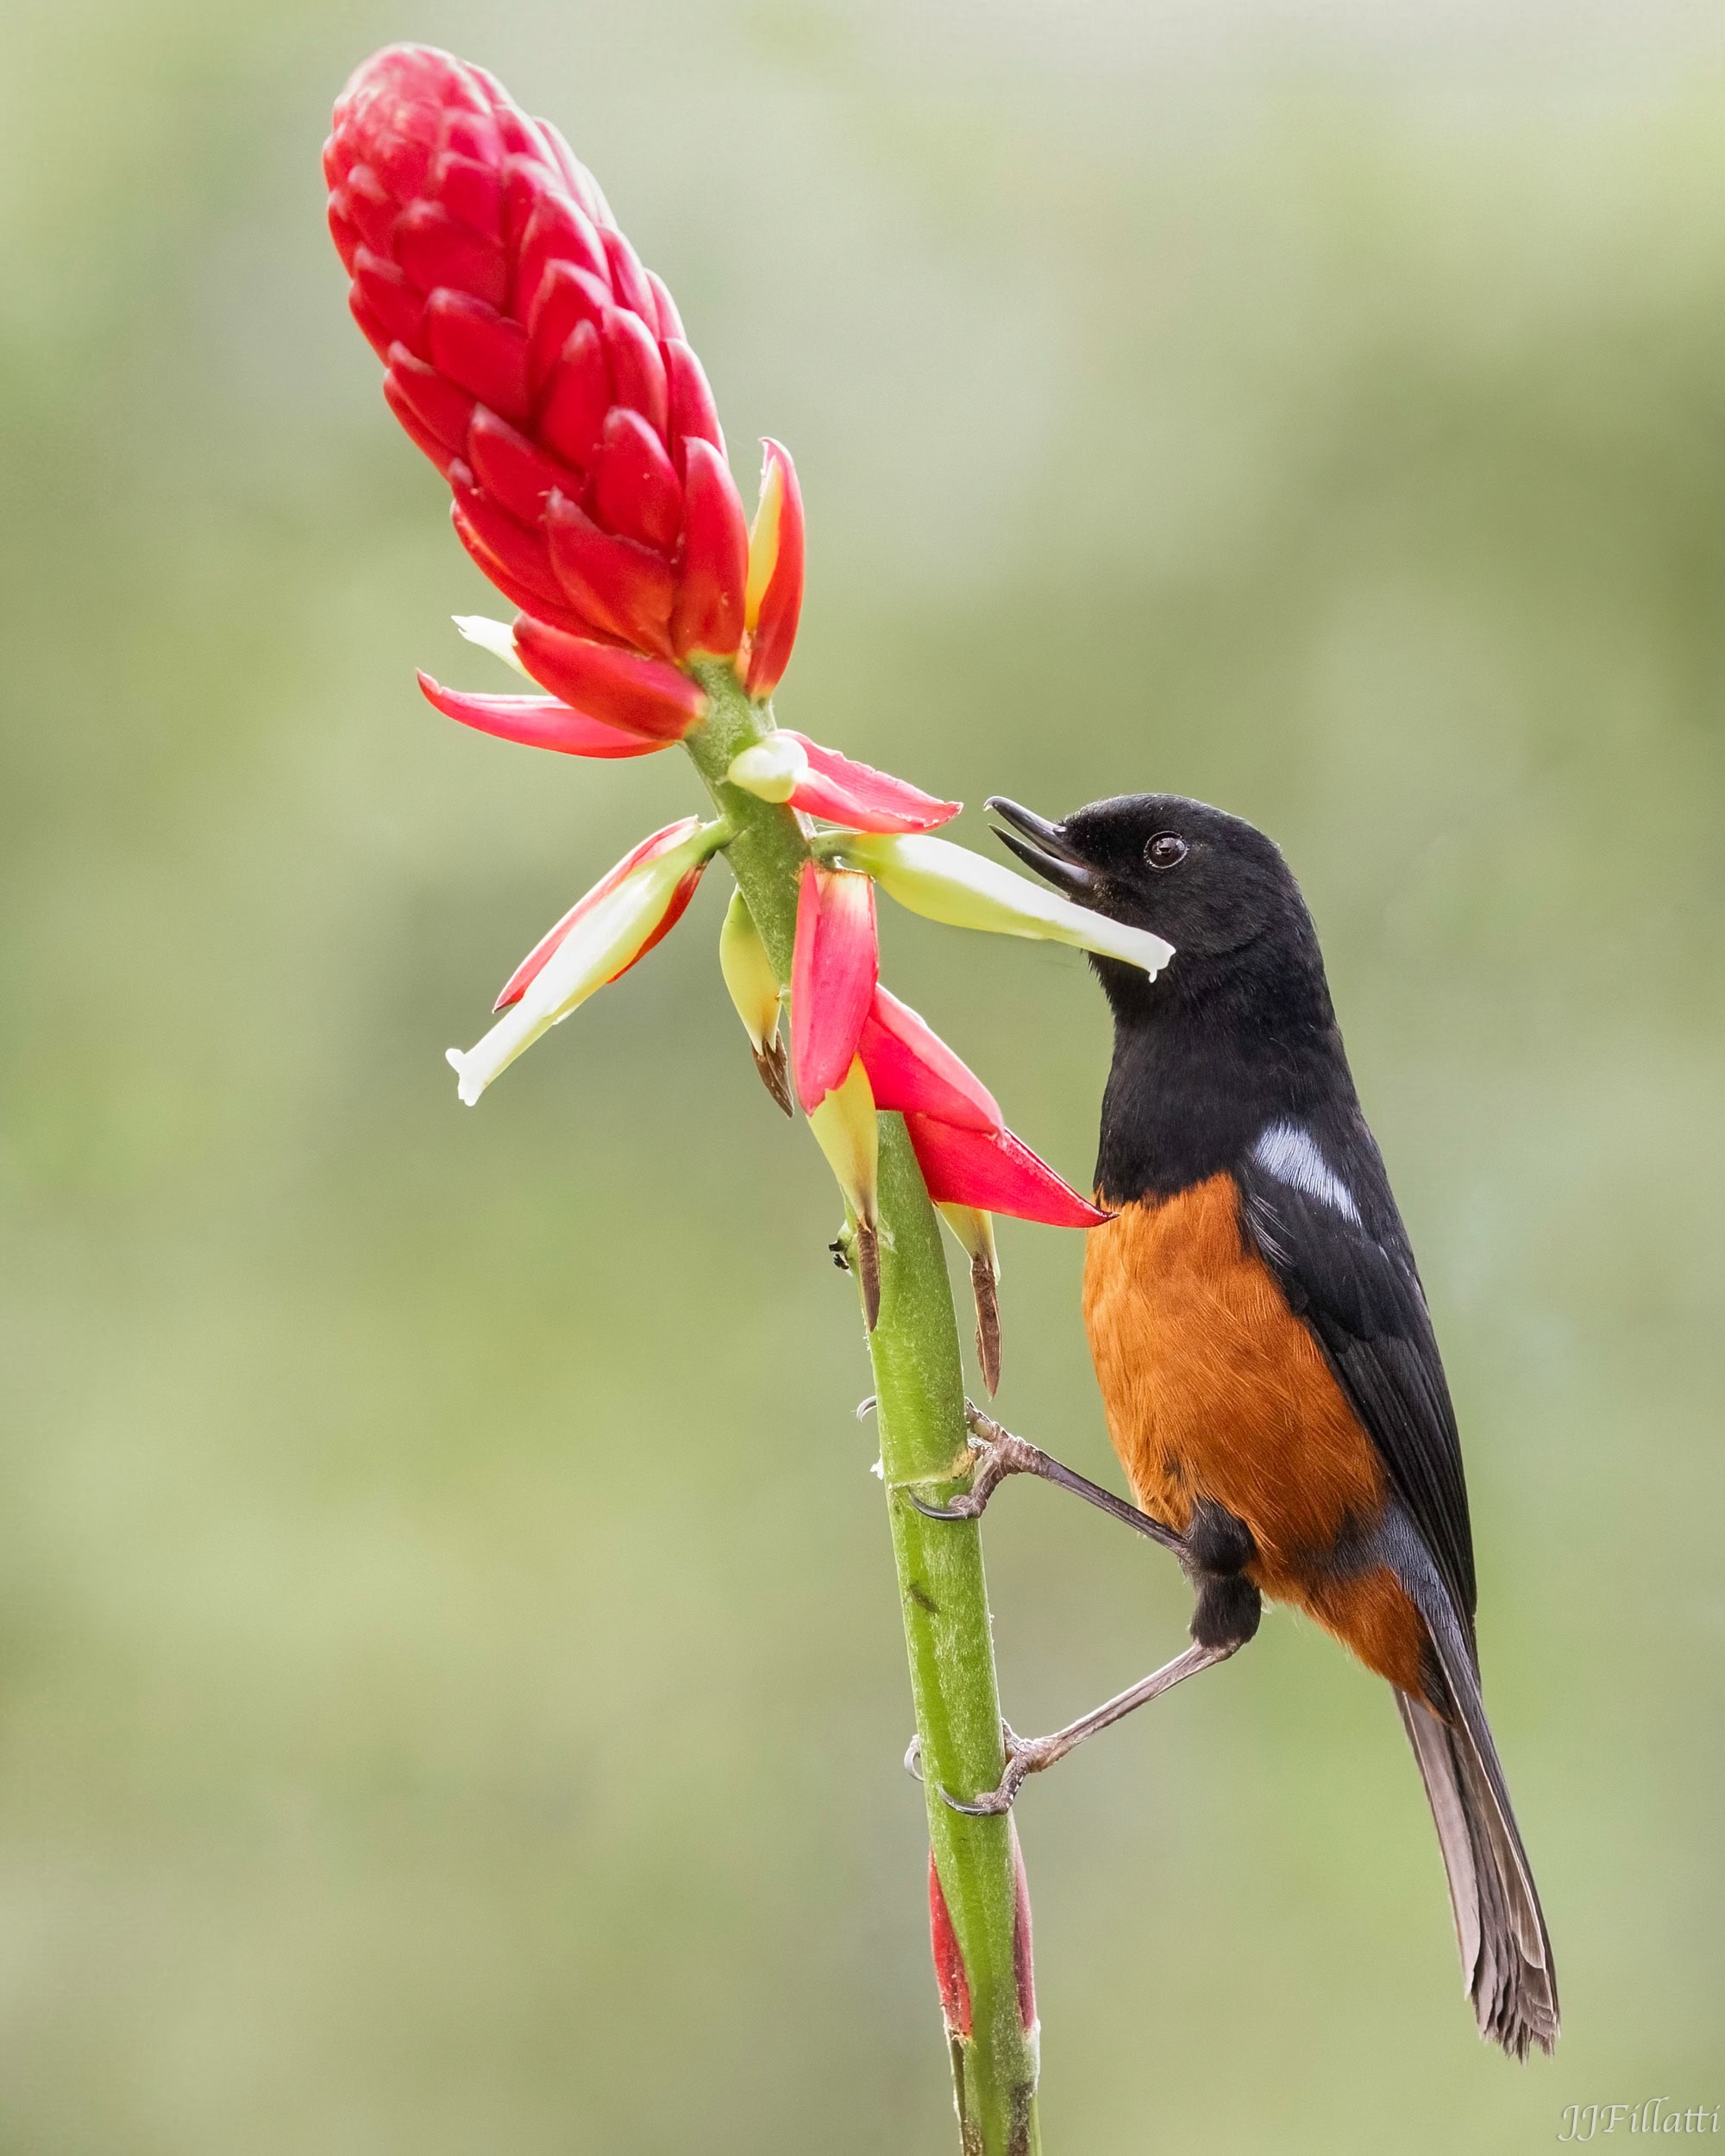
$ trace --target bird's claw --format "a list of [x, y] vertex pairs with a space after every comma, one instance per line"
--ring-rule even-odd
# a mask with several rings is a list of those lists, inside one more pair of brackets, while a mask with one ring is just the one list
[[948, 1808], [967, 1816], [994, 1816], [1010, 1812], [1025, 1778], [1056, 1763], [1069, 1748], [1056, 1737], [1022, 1739], [1003, 1721], [1002, 1734], [1007, 1757], [1006, 1768], [996, 1788], [966, 1802], [957, 1798], [943, 1788], [940, 1793]]
[[1044, 1457], [1025, 1440], [1015, 1436], [967, 1399], [964, 1407], [969, 1435], [967, 1450], [974, 1476], [969, 1489], [942, 1507], [930, 1505], [906, 1488], [904, 1494], [912, 1506], [926, 1518], [952, 1521], [980, 1519], [999, 1482], [1014, 1474], [1038, 1472]]
[[978, 1518], [986, 1506], [986, 1496], [979, 1501], [974, 1491], [957, 1498], [949, 1506], [930, 1506], [907, 1488], [904, 1494], [910, 1505], [925, 1518], [949, 1522]]

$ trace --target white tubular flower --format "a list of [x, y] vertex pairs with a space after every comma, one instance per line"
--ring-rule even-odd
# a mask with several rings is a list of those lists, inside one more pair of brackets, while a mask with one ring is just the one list
[[576, 904], [535, 948], [506, 984], [496, 1006], [505, 1014], [473, 1049], [448, 1050], [446, 1058], [458, 1074], [460, 1100], [471, 1106], [493, 1079], [539, 1037], [643, 956], [681, 918], [725, 827], [690, 818], [655, 834], [633, 850]]
[[830, 849], [844, 865], [869, 873], [893, 899], [912, 911], [944, 924], [1066, 943], [1138, 966], [1152, 979], [1174, 955], [1172, 945], [1150, 931], [1124, 924], [1039, 887], [1001, 866], [950, 842], [924, 835], [888, 836], [847, 832]]

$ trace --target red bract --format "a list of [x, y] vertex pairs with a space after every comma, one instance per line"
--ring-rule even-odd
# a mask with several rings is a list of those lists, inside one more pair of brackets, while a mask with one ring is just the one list
[[907, 782], [841, 755], [789, 730], [785, 730], [804, 751], [809, 765], [787, 797], [792, 806], [800, 811], [849, 828], [884, 834], [916, 833], [937, 829], [959, 813], [963, 805], [929, 796]]
[[443, 714], [480, 732], [527, 745], [588, 758], [622, 759], [652, 754], [669, 744], [665, 741], [600, 722], [552, 697], [463, 693], [445, 688], [420, 670], [417, 679], [428, 700]]
[[[552, 126], [524, 115], [488, 73], [430, 47], [396, 45], [363, 63], [337, 102], [324, 156], [332, 235], [350, 277], [353, 314], [386, 366], [386, 396], [406, 430], [452, 485], [455, 528], [479, 566], [516, 604], [543, 622], [668, 660], [737, 654], [744, 635], [749, 536], [710, 390], [664, 285], [643, 268], [597, 186]], [[760, 607], [755, 647], [761, 680], [770, 687], [788, 659], [800, 588], [801, 523], [793, 476], [774, 515], [776, 566]]]
[[873, 884], [869, 877], [851, 872], [831, 870], [808, 861], [802, 868], [792, 969], [792, 1059], [796, 1090], [807, 1113], [844, 1079], [855, 1057], [877, 984], [878, 960]]
[[944, 1122], [985, 1131], [1004, 1129], [1003, 1118], [991, 1093], [913, 1011], [877, 985], [857, 1045], [878, 1109], [923, 1113]]
[[1103, 1225], [1113, 1216], [1087, 1201], [1009, 1130], [981, 1131], [944, 1122], [928, 1114], [913, 1112], [906, 1115], [906, 1127], [931, 1197], [938, 1203], [959, 1205], [1058, 1226], [1088, 1227]]
[[973, 2028], [973, 2011], [969, 1979], [932, 1851], [929, 1857], [928, 1885], [932, 1946], [944, 2018], [948, 2029], [956, 2038], [969, 2039]]
[[[515, 970], [497, 999], [492, 1009], [499, 1012], [519, 1001], [525, 990], [580, 922], [637, 868], [681, 843], [697, 829], [699, 818], [690, 816], [649, 837], [625, 856], [549, 931]], [[615, 980], [652, 950], [683, 915], [706, 866], [704, 861], [681, 880], [654, 931], [611, 979]]]
[[756, 699], [770, 696], [788, 664], [799, 623], [805, 574], [805, 525], [800, 491], [789, 453], [779, 442], [766, 439], [760, 502], [750, 539], [746, 619], [751, 639], [747, 675], [747, 692]]
[[680, 739], [704, 718], [708, 699], [695, 681], [675, 667], [565, 632], [523, 613], [514, 625], [514, 642], [521, 663], [536, 680], [570, 705], [607, 725], [620, 728], [662, 744]]

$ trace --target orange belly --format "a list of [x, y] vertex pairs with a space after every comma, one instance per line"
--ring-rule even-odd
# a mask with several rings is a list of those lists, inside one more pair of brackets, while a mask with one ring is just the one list
[[1382, 1463], [1307, 1327], [1292, 1313], [1274, 1276], [1241, 1238], [1233, 1178], [1221, 1174], [1167, 1200], [1134, 1203], [1088, 1237], [1083, 1312], [1112, 1441], [1142, 1508], [1183, 1533], [1198, 1498], [1208, 1498], [1247, 1523], [1258, 1548], [1247, 1574], [1267, 1597], [1301, 1608], [1389, 1681], [1420, 1696], [1423, 1623], [1388, 1566], [1339, 1574], [1330, 1559], [1339, 1534], [1369, 1528], [1383, 1512], [1389, 1489]]

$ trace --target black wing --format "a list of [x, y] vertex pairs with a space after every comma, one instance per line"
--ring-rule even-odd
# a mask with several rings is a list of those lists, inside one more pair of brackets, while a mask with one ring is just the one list
[[1314, 1117], [1272, 1122], [1235, 1168], [1243, 1232], [1276, 1276], [1290, 1306], [1311, 1329], [1352, 1407], [1383, 1460], [1392, 1489], [1430, 1551], [1471, 1647], [1477, 1591], [1465, 1482], [1455, 1417], [1421, 1283], [1377, 1144], [1356, 1104], [1331, 1105]]

